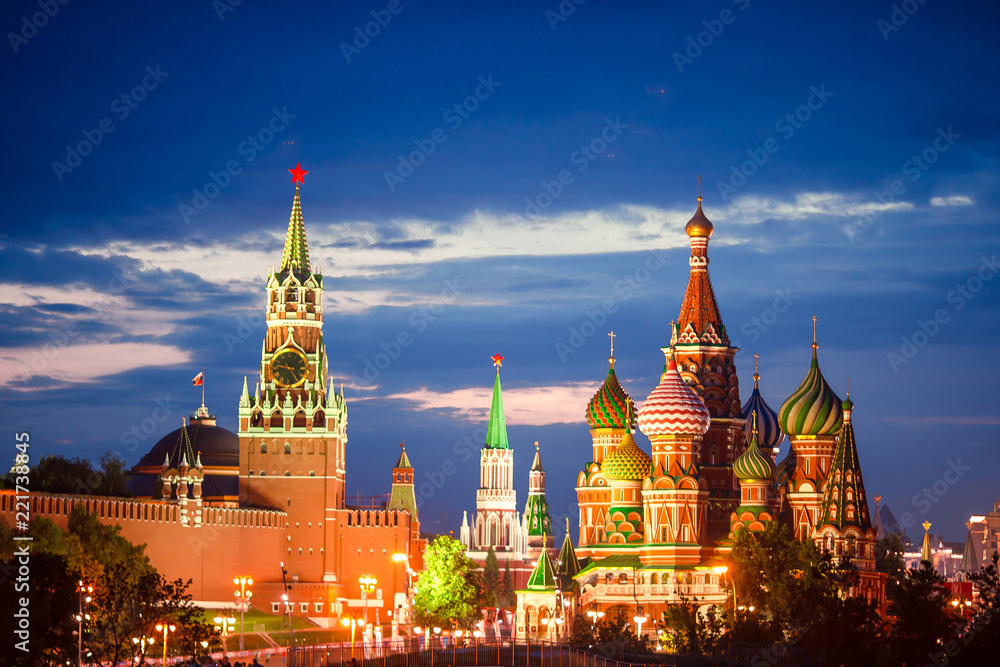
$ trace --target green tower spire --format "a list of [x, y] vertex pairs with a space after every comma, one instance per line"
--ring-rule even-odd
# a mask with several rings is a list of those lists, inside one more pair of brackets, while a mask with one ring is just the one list
[[509, 449], [503, 406], [501, 385], [499, 375], [499, 370], [503, 358], [498, 354], [492, 357], [496, 370], [492, 401], [489, 417], [485, 447], [493, 449]]
[[540, 553], [535, 566], [529, 578], [526, 589], [530, 590], [553, 590], [556, 586], [554, 572], [549, 558], [547, 552], [543, 549]]
[[300, 272], [311, 273], [311, 269], [309, 259], [299, 192], [299, 186], [297, 183], [284, 246], [280, 271], [294, 270]]

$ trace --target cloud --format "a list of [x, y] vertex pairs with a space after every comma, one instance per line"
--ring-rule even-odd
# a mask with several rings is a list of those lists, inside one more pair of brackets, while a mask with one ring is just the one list
[[[24, 390], [53, 388], [53, 384], [60, 386], [92, 382], [99, 378], [126, 372], [139, 368], [185, 364], [191, 360], [191, 353], [172, 346], [152, 343], [88, 343], [59, 345], [58, 341], [72, 341], [73, 330], [62, 332], [63, 336], [54, 338], [52, 343], [34, 348], [0, 349], [0, 386]], [[39, 382], [46, 377], [50, 382]]]
[[970, 197], [963, 195], [957, 195], [959, 196], [937, 197], [933, 197], [930, 201], [931, 206], [935, 207], [958, 206], [969, 206], [974, 204]]
[[[575, 382], [561, 384], [529, 387], [509, 388], [502, 392], [507, 425], [539, 425], [584, 423], [586, 405], [600, 386], [596, 382]], [[415, 390], [388, 395], [381, 399], [403, 402], [405, 409], [417, 411], [434, 410], [443, 412], [454, 418], [477, 422], [485, 422], [488, 418], [492, 397], [492, 387], [467, 388], [441, 392], [424, 387]]]

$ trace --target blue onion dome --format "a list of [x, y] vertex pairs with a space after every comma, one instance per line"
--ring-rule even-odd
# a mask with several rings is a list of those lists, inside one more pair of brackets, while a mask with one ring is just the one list
[[627, 431], [622, 438], [620, 444], [605, 457], [601, 465], [601, 470], [609, 480], [632, 481], [640, 481], [650, 474], [651, 457], [638, 447], [631, 432]]
[[754, 386], [752, 394], [742, 408], [742, 415], [746, 422], [744, 429], [745, 439], [748, 445], [751, 440], [751, 429], [752, 415], [756, 414], [757, 439], [759, 446], [765, 450], [776, 451], [785, 437], [779, 425], [778, 415], [764, 400], [759, 390], [759, 375], [756, 371], [754, 375]]
[[737, 458], [733, 465], [734, 474], [742, 482], [753, 480], [770, 481], [775, 471], [775, 466], [770, 457], [759, 449], [756, 429], [752, 428], [750, 444], [746, 450]]
[[816, 353], [817, 346], [814, 341], [812, 360], [809, 371], [801, 385], [782, 405], [779, 412], [779, 423], [782, 430], [790, 436], [834, 435], [841, 429], [843, 418], [842, 401], [828, 385], [819, 368]]

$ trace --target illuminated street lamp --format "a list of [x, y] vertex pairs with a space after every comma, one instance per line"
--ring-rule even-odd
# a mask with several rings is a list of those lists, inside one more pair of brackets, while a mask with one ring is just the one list
[[155, 637], [147, 637], [143, 636], [141, 637], [133, 637], [131, 642], [135, 645], [135, 649], [139, 651], [139, 655], [134, 657], [133, 661], [138, 664], [142, 658], [143, 660], [147, 648], [155, 643]]
[[82, 632], [83, 622], [90, 619], [90, 616], [84, 612], [84, 605], [91, 602], [94, 589], [92, 585], [85, 585], [81, 579], [78, 584], [77, 590], [79, 594], [79, 613], [74, 617], [78, 622], [78, 667], [82, 667]]
[[366, 574], [359, 577], [359, 583], [361, 591], [362, 599], [364, 601], [365, 615], [365, 625], [368, 621], [368, 596], [375, 591], [378, 581], [374, 576]]
[[235, 594], [241, 615], [240, 620], [240, 640], [239, 647], [241, 651], [244, 650], [244, 612], [249, 609], [250, 599], [253, 594], [249, 589], [253, 584], [252, 578], [246, 577], [237, 577], [233, 580], [235, 585], [239, 587]]
[[235, 618], [233, 617], [216, 616], [214, 618], [215, 626], [220, 632], [223, 642], [223, 653], [227, 652], [227, 636], [234, 630]]
[[176, 630], [176, 626], [174, 624], [160, 623], [155, 626], [157, 631], [163, 633], [163, 665], [167, 665], [167, 658], [168, 636], [169, 632], [172, 632]]

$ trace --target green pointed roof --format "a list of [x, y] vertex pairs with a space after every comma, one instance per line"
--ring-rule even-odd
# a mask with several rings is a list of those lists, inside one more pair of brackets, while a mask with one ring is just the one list
[[964, 548], [963, 555], [958, 570], [967, 573], [974, 573], [980, 571], [980, 562], [976, 555], [976, 551], [971, 530], [967, 531], [967, 537]]
[[540, 554], [530, 577], [527, 583], [527, 590], [554, 590], [556, 587], [555, 578], [552, 566], [546, 550], [543, 549]]
[[501, 385], [499, 375], [499, 368], [498, 366], [494, 384], [492, 402], [489, 416], [487, 433], [485, 447], [493, 449], [509, 449], [503, 406]]
[[776, 467], [770, 457], [762, 453], [758, 444], [758, 432], [756, 426], [756, 411], [752, 415], [752, 429], [750, 443], [748, 447], [736, 460], [733, 465], [733, 472], [740, 481], [759, 480], [771, 480]]
[[411, 469], [413, 468], [409, 460], [405, 450], [404, 443], [400, 443], [401, 451], [400, 455], [394, 467], [394, 468]]
[[580, 571], [581, 567], [573, 546], [569, 529], [569, 521], [567, 518], [567, 530], [566, 535], [558, 557], [557, 572], [560, 576], [571, 578]]
[[872, 528], [861, 468], [858, 458], [856, 443], [851, 417], [853, 403], [849, 398], [842, 403], [844, 421], [840, 436], [827, 477], [827, 484], [824, 494], [820, 517], [816, 527], [832, 526], [842, 532], [851, 525], [865, 532]]
[[290, 269], [307, 274], [311, 272], [299, 193], [299, 188], [297, 183], [284, 246], [280, 271], [284, 272]]
[[528, 529], [529, 536], [549, 536], [553, 535], [550, 516], [548, 510], [547, 502], [544, 494], [534, 493], [528, 496], [525, 507], [524, 516]]

